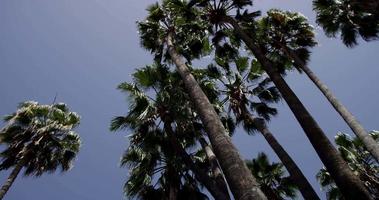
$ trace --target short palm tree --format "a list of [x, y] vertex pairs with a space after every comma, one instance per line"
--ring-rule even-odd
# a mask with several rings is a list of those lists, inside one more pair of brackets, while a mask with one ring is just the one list
[[[248, 58], [234, 55], [226, 52], [234, 50], [229, 48], [222, 48], [223, 55], [216, 57], [217, 65], [209, 64], [207, 72], [211, 79], [216, 80], [220, 88], [214, 88], [220, 92], [221, 98], [225, 98], [220, 103], [227, 104], [229, 108], [233, 113], [236, 118], [237, 122], [242, 124], [248, 134], [252, 134], [258, 131], [263, 136], [282, 162], [289, 172], [295, 184], [297, 184], [305, 199], [318, 199], [317, 194], [300, 169], [291, 157], [275, 137], [267, 126], [266, 121], [269, 121], [271, 116], [276, 115], [277, 110], [269, 106], [270, 103], [274, 103], [280, 101], [280, 95], [275, 86], [273, 86], [269, 78], [257, 67], [258, 63], [255, 59], [250, 63]], [[231, 55], [231, 58], [227, 58], [227, 55]], [[233, 61], [230, 64], [228, 60]], [[234, 68], [232, 64], [234, 62]]]
[[[200, 168], [206, 164], [201, 164], [195, 163], [193, 156], [186, 151], [186, 147], [192, 147], [196, 142], [198, 137], [202, 137], [201, 133], [197, 129], [201, 124], [197, 119], [182, 82], [178, 74], [170, 72], [168, 68], [159, 64], [155, 64], [138, 70], [133, 75], [134, 79], [134, 83], [124, 83], [120, 84], [119, 89], [129, 94], [131, 102], [129, 113], [124, 118], [123, 116], [117, 117], [112, 121], [111, 130], [116, 130], [125, 128], [129, 128], [134, 132], [131, 137], [131, 147], [137, 146], [138, 148], [147, 147], [138, 151], [145, 154], [152, 149], [158, 155], [152, 158], [159, 160], [148, 162], [153, 166], [141, 169], [146, 171], [139, 171], [146, 176], [152, 176], [157, 173], [153, 169], [162, 167], [161, 161], [171, 165], [169, 169], [161, 168], [170, 172], [174, 169], [174, 173], [179, 172], [179, 180], [183, 179], [184, 174], [194, 174], [194, 177], [203, 184], [216, 199], [230, 199], [225, 182], [222, 177], [223, 187], [218, 187], [221, 185], [218, 177], [209, 176], [208, 169]], [[135, 190], [127, 189], [127, 194], [132, 195], [136, 194]], [[133, 162], [137, 165], [144, 165], [143, 159]], [[137, 190], [142, 190], [142, 185], [136, 185]], [[181, 188], [180, 183], [178, 180], [176, 188]], [[128, 183], [133, 183], [134, 179], [129, 179]], [[152, 97], [148, 96], [147, 93], [152, 93]], [[148, 137], [153, 136], [153, 142]], [[131, 162], [127, 158], [126, 163]], [[162, 151], [166, 148], [167, 152]], [[181, 173], [184, 169], [185, 173]]]
[[365, 0], [361, 1], [355, 0], [314, 0], [313, 5], [317, 15], [316, 17], [316, 21], [324, 30], [327, 36], [334, 37], [339, 34], [344, 44], [349, 47], [352, 47], [358, 44], [357, 38], [359, 36], [366, 41], [374, 40], [379, 38], [379, 0]]
[[338, 153], [321, 128], [281, 75], [282, 70], [285, 63], [269, 59], [269, 50], [265, 48], [265, 44], [261, 41], [256, 33], [255, 19], [258, 12], [251, 12], [246, 7], [252, 5], [252, 0], [244, 0], [240, 1], [236, 0], [192, 0], [191, 5], [197, 5], [202, 11], [202, 18], [207, 20], [213, 24], [215, 28], [228, 29], [235, 33], [238, 40], [242, 40], [246, 46], [254, 55], [260, 64], [262, 68], [267, 74], [276, 86], [303, 129], [306, 135], [322, 161], [336, 181], [337, 185], [339, 185], [345, 196], [354, 199], [370, 199], [370, 196], [363, 184], [353, 173], [348, 167], [347, 164]]
[[295, 199], [297, 190], [296, 184], [294, 184], [290, 177], [284, 175], [286, 174], [282, 164], [278, 163], [270, 163], [270, 162], [266, 154], [260, 152], [257, 157], [251, 160], [246, 161], [248, 166], [252, 173], [257, 179], [263, 191], [269, 199], [276, 200], [291, 199]]
[[80, 123], [80, 117], [74, 112], [70, 112], [66, 104], [61, 103], [50, 105], [41, 105], [36, 102], [31, 101], [27, 101], [20, 104], [17, 111], [11, 115], [4, 117], [7, 124], [0, 132], [0, 144], [6, 148], [0, 154], [2, 160], [0, 166], [0, 170], [5, 170], [13, 168], [12, 172], [0, 190], [0, 199], [2, 199], [11, 186], [22, 169], [25, 168], [24, 175], [40, 176], [47, 172], [51, 173], [55, 171], [59, 168], [63, 171], [68, 171], [72, 166], [73, 161], [79, 150], [81, 142], [79, 136], [72, 130]]
[[272, 57], [277, 56], [285, 57], [293, 62], [295, 66], [300, 72], [304, 72], [320, 90], [353, 131], [364, 143], [367, 148], [378, 162], [379, 160], [379, 146], [369, 135], [364, 128], [358, 121], [327, 87], [307, 65], [310, 52], [309, 48], [313, 47], [316, 43], [312, 26], [308, 23], [306, 18], [298, 13], [286, 12], [274, 9], [267, 12], [268, 15], [259, 20], [258, 24], [261, 36], [266, 40], [267, 47], [270, 51]]
[[139, 29], [143, 46], [155, 55], [156, 60], [163, 58], [165, 61], [174, 62], [177, 71], [180, 75], [191, 99], [194, 103], [196, 109], [202, 121], [209, 138], [214, 151], [219, 161], [234, 197], [238, 199], [242, 198], [251, 199], [266, 199], [258, 187], [256, 181], [247, 168], [246, 165], [240, 156], [236, 147], [232, 144], [231, 140], [226, 133], [227, 132], [220, 119], [209, 100], [200, 87], [191, 73], [186, 62], [182, 59], [182, 55], [187, 59], [187, 63], [190, 63], [191, 59], [196, 58], [202, 55], [210, 49], [206, 32], [204, 30], [208, 28], [208, 24], [205, 20], [200, 20], [200, 15], [198, 15], [196, 9], [190, 7], [186, 1], [176, 0], [165, 0], [161, 5], [155, 4], [149, 8], [149, 15], [145, 21], [139, 23]]
[[[349, 167], [355, 172], [364, 183], [366, 187], [371, 194], [374, 199], [379, 199], [379, 167], [372, 155], [368, 151], [361, 140], [358, 138], [352, 138], [348, 135], [343, 133], [338, 133], [335, 139], [336, 144], [338, 145], [338, 149], [344, 159], [349, 163]], [[338, 188], [327, 170], [324, 168], [319, 171], [317, 178], [321, 185], [326, 191], [328, 200], [341, 200], [345, 199]], [[379, 132], [375, 131], [371, 131], [370, 135], [375, 141], [379, 143]]]

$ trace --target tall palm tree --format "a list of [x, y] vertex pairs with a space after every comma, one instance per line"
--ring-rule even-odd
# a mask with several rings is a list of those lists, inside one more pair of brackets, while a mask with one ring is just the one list
[[[208, 74], [213, 79], [218, 80], [217, 84], [223, 87], [215, 89], [221, 91], [221, 95], [224, 99], [220, 102], [229, 104], [229, 111], [232, 111], [238, 122], [242, 123], [247, 132], [251, 134], [256, 131], [260, 132], [277, 155], [287, 169], [293, 181], [298, 187], [305, 199], [320, 199], [296, 163], [286, 151], [266, 125], [266, 121], [270, 120], [270, 116], [277, 113], [276, 109], [269, 106], [268, 103], [279, 102], [280, 96], [275, 86], [272, 86], [270, 79], [259, 71], [254, 70], [256, 63], [255, 59], [252, 62], [253, 67], [249, 66], [249, 59], [246, 57], [237, 56], [237, 59], [233, 53], [228, 53], [228, 48], [222, 48], [221, 52], [225, 53], [216, 58], [218, 65], [224, 67], [218, 67], [215, 65], [208, 65]], [[235, 63], [232, 69], [232, 63], [227, 63], [229, 59]], [[227, 55], [232, 55], [231, 58], [227, 58]], [[226, 70], [219, 70], [223, 68]]]
[[[163, 160], [152, 161], [151, 164], [156, 167], [160, 167], [159, 162], [168, 162], [168, 156], [170, 156], [170, 163], [175, 163], [179, 166], [167, 168], [168, 172], [173, 169], [179, 173], [185, 169], [189, 174], [189, 169], [194, 174], [196, 179], [202, 183], [216, 199], [230, 199], [225, 182], [222, 177], [222, 183], [216, 178], [208, 176], [208, 169], [201, 168], [198, 163], [194, 162], [192, 155], [186, 152], [186, 148], [192, 146], [196, 143], [196, 139], [202, 135], [194, 128], [200, 125], [196, 118], [190, 102], [178, 74], [171, 73], [168, 68], [159, 64], [155, 64], [138, 70], [134, 75], [134, 84], [124, 83], [119, 86], [119, 89], [129, 94], [131, 101], [131, 106], [128, 115], [124, 117], [117, 117], [112, 121], [111, 130], [116, 130], [128, 127], [132, 129], [134, 133], [131, 137], [131, 145], [140, 147], [146, 146], [146, 150], [141, 150], [141, 152], [148, 151], [150, 147], [155, 149], [157, 145], [162, 144], [159, 148], [157, 159], [163, 156]], [[147, 170], [155, 167], [145, 168], [147, 172], [141, 172], [139, 173], [154, 175], [155, 171], [149, 171]], [[127, 189], [128, 194], [134, 195], [134, 190]], [[150, 135], [154, 135], [154, 141], [147, 140]], [[153, 96], [149, 97], [145, 92], [151, 91]], [[165, 148], [169, 152], [159, 152]], [[133, 183], [134, 179], [129, 179], [129, 182]], [[135, 188], [141, 189], [141, 184]], [[142, 166], [142, 160], [141, 163], [135, 162]], [[206, 164], [200, 163], [202, 167]], [[180, 176], [178, 180], [183, 179]], [[161, 146], [164, 144], [168, 146]]]
[[290, 198], [293, 199], [296, 197], [297, 188], [290, 177], [285, 176], [285, 171], [282, 164], [278, 163], [270, 163], [270, 162], [266, 154], [260, 152], [257, 157], [251, 160], [246, 161], [248, 166], [252, 173], [257, 179], [263, 192], [265, 193], [267, 197], [273, 200], [281, 200]]
[[222, 123], [210, 102], [189, 70], [187, 65], [180, 55], [186, 56], [188, 63], [193, 58], [201, 55], [203, 46], [208, 47], [210, 45], [203, 45], [204, 41], [208, 41], [203, 30], [207, 28], [207, 24], [204, 20], [199, 20], [199, 16], [195, 12], [196, 10], [188, 6], [186, 1], [175, 0], [171, 1], [165, 0], [161, 7], [157, 4], [149, 7], [149, 15], [144, 22], [139, 22], [139, 28], [143, 46], [151, 51], [156, 55], [156, 59], [161, 57], [168, 58], [175, 64], [176, 68], [182, 79], [190, 97], [193, 102], [205, 128], [214, 151], [219, 161], [228, 183], [233, 194], [236, 199], [267, 199], [260, 190], [254, 178], [249, 171], [244, 162], [241, 158], [236, 147], [232, 143], [230, 138], [226, 135], [226, 131]]
[[[352, 138], [348, 135], [343, 133], [338, 133], [335, 139], [339, 151], [343, 158], [349, 163], [349, 167], [354, 171], [365, 184], [366, 187], [371, 194], [374, 199], [379, 199], [379, 167], [372, 155], [368, 151], [363, 142], [358, 138]], [[318, 179], [322, 187], [326, 190], [327, 194], [327, 199], [332, 200], [341, 200], [346, 199], [342, 196], [341, 192], [326, 169], [322, 168], [317, 175], [317, 179]], [[379, 142], [379, 132], [375, 131], [371, 131], [370, 135], [375, 141]]]
[[12, 172], [0, 190], [0, 199], [2, 199], [9, 189], [23, 168], [25, 168], [24, 174], [28, 176], [40, 176], [47, 172], [51, 173], [55, 171], [59, 168], [63, 171], [68, 171], [72, 166], [73, 161], [79, 150], [81, 142], [79, 137], [72, 129], [79, 125], [80, 117], [74, 112], [70, 112], [68, 108], [65, 104], [61, 103], [50, 105], [40, 105], [39, 103], [31, 101], [27, 101], [20, 104], [16, 112], [5, 117], [7, 124], [0, 132], [0, 144], [6, 147], [0, 154], [1, 158], [0, 170], [5, 170], [13, 168]]
[[307, 61], [309, 56], [309, 48], [314, 46], [316, 43], [312, 26], [307, 23], [307, 19], [299, 13], [286, 12], [274, 9], [267, 12], [267, 16], [262, 18], [258, 23], [259, 28], [262, 33], [262, 38], [265, 38], [267, 44], [270, 51], [279, 55], [284, 56], [290, 59], [300, 71], [305, 73], [320, 90], [353, 131], [364, 143], [367, 148], [378, 162], [379, 160], [379, 146], [369, 135], [364, 128], [358, 121], [317, 76], [307, 65]]
[[352, 47], [358, 44], [357, 37], [360, 36], [363, 40], [368, 41], [374, 40], [379, 38], [379, 0], [365, 0], [361, 1], [353, 0], [342, 0], [338, 1], [334, 0], [314, 0], [313, 3], [314, 10], [316, 11], [316, 21], [324, 30], [327, 36], [334, 37], [339, 34], [344, 44], [349, 47]]
[[[318, 124], [280, 74], [279, 68], [283, 63], [274, 62], [267, 57], [269, 50], [265, 48], [265, 44], [259, 41], [259, 37], [255, 37], [255, 25], [254, 20], [257, 15], [256, 11], [255, 13], [243, 8], [253, 4], [250, 0], [237, 1], [211, 0], [194, 0], [195, 3], [191, 3], [200, 6], [204, 14], [203, 17], [212, 23], [217, 27], [229, 29], [231, 27], [238, 37], [256, 57], [262, 68], [268, 75], [280, 92], [303, 129], [308, 138], [326, 167], [331, 174], [345, 196], [352, 199], [371, 199], [368, 192], [361, 181], [352, 172], [322, 130]], [[229, 13], [236, 13], [236, 16], [229, 15]]]

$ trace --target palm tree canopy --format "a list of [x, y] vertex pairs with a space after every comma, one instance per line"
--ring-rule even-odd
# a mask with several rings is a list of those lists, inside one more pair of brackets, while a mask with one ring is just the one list
[[[282, 164], [278, 163], [270, 163], [270, 162], [266, 154], [260, 152], [257, 157], [251, 160], [246, 161], [249, 168], [252, 173], [259, 183], [261, 188], [268, 188], [275, 193], [278, 197], [285, 198], [290, 198], [292, 199], [296, 197], [297, 188], [294, 183], [292, 183], [289, 177], [285, 175], [286, 173]], [[261, 190], [265, 191], [264, 189]]]
[[[375, 160], [372, 156], [367, 150], [362, 142], [359, 138], [352, 138], [348, 135], [343, 133], [338, 133], [335, 139], [338, 149], [340, 153], [344, 159], [348, 163], [350, 168], [357, 174], [364, 183], [369, 192], [373, 195], [374, 199], [379, 197], [379, 167]], [[319, 180], [320, 184], [324, 189], [327, 193], [328, 200], [343, 199], [342, 195], [327, 170], [324, 168], [319, 171], [317, 175], [317, 179]], [[375, 139], [375, 141], [379, 142], [379, 131], [373, 131], [369, 134]]]
[[124, 187], [126, 195], [143, 199], [165, 199], [169, 190], [169, 185], [174, 184], [179, 190], [179, 194], [188, 192], [199, 197], [203, 197], [197, 199], [207, 199], [206, 195], [201, 192], [200, 185], [178, 156], [176, 156], [164, 132], [158, 129], [145, 132], [140, 141], [138, 141], [133, 139], [129, 147], [123, 156], [121, 162], [122, 166], [129, 166], [130, 170], [130, 175]]
[[187, 1], [173, 0], [164, 0], [161, 5], [157, 3], [150, 6], [147, 10], [149, 14], [147, 18], [144, 21], [138, 22], [138, 27], [142, 46], [153, 53], [155, 57], [155, 61], [160, 62], [162, 59], [169, 62], [170, 58], [166, 44], [166, 38], [169, 32], [175, 31], [175, 38], [176, 48], [179, 54], [184, 56], [189, 62], [193, 59], [210, 53], [211, 47], [206, 36], [206, 31], [209, 26], [207, 22], [203, 20], [200, 20], [200, 16], [198, 12], [195, 8], [188, 6]]
[[313, 3], [314, 9], [317, 13], [316, 20], [319, 25], [323, 28], [327, 36], [334, 37], [339, 34], [344, 44], [349, 47], [352, 47], [358, 44], [357, 38], [360, 36], [363, 40], [368, 41], [378, 39], [379, 35], [379, 2], [374, 0], [363, 1], [349, 0], [314, 0]]
[[[292, 69], [294, 64], [291, 59], [278, 49], [278, 45], [273, 43], [273, 36], [276, 40], [280, 34], [281, 42], [286, 42], [286, 45], [290, 45], [303, 60], [308, 60], [309, 54], [308, 47], [312, 47], [316, 44], [313, 38], [312, 28], [306, 22], [306, 18], [297, 13], [285, 12], [275, 9], [270, 10], [267, 17], [257, 18], [262, 15], [260, 11], [251, 11], [252, 1], [235, 1], [231, 0], [227, 1], [217, 0], [192, 0], [190, 4], [202, 8], [200, 9], [201, 18], [211, 22], [214, 28], [208, 28], [208, 33], [212, 33], [212, 40], [216, 55], [220, 58], [238, 56], [239, 54], [238, 48], [243, 47], [242, 39], [225, 19], [231, 17], [238, 21], [242, 29], [258, 44], [265, 54], [266, 58], [278, 69], [281, 74], [285, 74], [287, 69]], [[260, 63], [256, 60], [254, 68], [261, 68]], [[288, 32], [283, 32], [286, 28]], [[276, 36], [272, 34], [275, 31]], [[282, 25], [279, 23], [286, 23]], [[223, 41], [229, 41], [226, 43]]]
[[267, 57], [274, 61], [280, 61], [289, 65], [293, 64], [300, 71], [302, 70], [289, 58], [284, 51], [287, 49], [292, 51], [306, 64], [310, 55], [310, 48], [314, 47], [317, 43], [315, 40], [314, 28], [309, 24], [307, 18], [301, 14], [296, 12], [283, 11], [276, 9], [272, 9], [267, 12], [267, 16], [260, 18], [257, 22], [256, 34], [260, 39], [264, 41], [269, 54]]
[[[156, 63], [137, 70], [133, 75], [133, 83], [121, 83], [118, 88], [129, 95], [130, 109], [126, 116], [115, 117], [112, 121], [110, 130], [114, 131], [127, 128], [133, 133], [129, 135], [130, 141], [130, 145], [123, 156], [121, 162], [121, 166], [129, 166], [131, 173], [124, 187], [126, 195], [142, 199], [148, 199], [155, 195], [154, 199], [167, 197], [167, 193], [169, 189], [169, 185], [174, 183], [179, 190], [177, 195], [182, 199], [208, 199], [201, 191], [201, 184], [195, 179], [194, 175], [185, 164], [180, 156], [178, 156], [170, 142], [170, 134], [164, 128], [165, 123], [174, 124], [175, 126], [173, 131], [177, 140], [183, 148], [193, 150], [196, 144], [197, 138], [202, 137], [203, 132], [203, 128], [185, 90], [183, 83], [179, 75], [170, 71], [168, 67], [161, 64]], [[205, 161], [205, 154], [201, 151], [197, 151], [189, 153], [199, 167], [208, 171], [211, 170]], [[200, 82], [204, 88], [207, 84], [204, 82]]]
[[280, 100], [280, 95], [275, 86], [273, 86], [270, 80], [256, 65], [258, 65], [257, 61], [254, 59], [250, 61], [247, 57], [238, 56], [228, 60], [227, 57], [219, 58], [221, 57], [216, 57], [216, 63], [208, 65], [207, 69], [204, 70], [209, 79], [215, 82], [218, 87], [213, 89], [219, 91], [221, 102], [221, 106], [229, 107], [228, 108], [229, 115], [232, 110], [238, 124], [242, 122], [244, 127], [248, 133], [252, 133], [257, 129], [252, 124], [248, 122], [245, 115], [251, 112], [255, 113], [259, 116], [268, 121], [269, 121], [271, 117], [277, 115], [277, 110], [269, 105], [269, 104], [277, 102]]
[[7, 123], [6, 127], [1, 130], [0, 135], [0, 143], [7, 147], [0, 153], [1, 159], [0, 169], [4, 170], [14, 166], [22, 159], [27, 156], [27, 161], [25, 165], [25, 175], [30, 175], [39, 176], [46, 172], [54, 172], [58, 167], [63, 171], [69, 170], [72, 166], [73, 161], [79, 151], [81, 142], [79, 136], [72, 130], [79, 125], [80, 119], [78, 114], [70, 111], [66, 104], [60, 103], [49, 105], [42, 105], [33, 101], [27, 101], [20, 104], [16, 112], [5, 117]]

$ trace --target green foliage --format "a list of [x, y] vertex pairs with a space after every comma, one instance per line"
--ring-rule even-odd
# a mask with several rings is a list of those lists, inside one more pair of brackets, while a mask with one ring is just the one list
[[317, 14], [316, 19], [317, 23], [323, 28], [327, 36], [331, 37], [335, 37], [339, 34], [344, 44], [349, 47], [352, 47], [358, 44], [357, 38], [360, 36], [363, 40], [368, 41], [374, 40], [379, 38], [379, 2], [374, 0], [361, 1], [353, 0], [313, 0], [313, 7]]
[[[338, 133], [335, 139], [339, 151], [344, 160], [347, 162], [351, 170], [355, 172], [359, 177], [373, 197], [375, 199], [379, 197], [379, 167], [375, 160], [365, 147], [363, 143], [360, 139], [356, 138], [352, 138], [348, 135], [343, 133]], [[321, 185], [327, 193], [327, 198], [330, 200], [340, 200], [344, 199], [338, 188], [335, 184], [328, 171], [324, 168], [319, 171], [317, 178]], [[379, 142], [379, 132], [373, 130], [369, 135]]]
[[[121, 162], [121, 166], [128, 166], [130, 170], [130, 176], [125, 184], [124, 189], [127, 196], [142, 199], [163, 199], [167, 198], [170, 188], [173, 184], [178, 190], [178, 198], [183, 199], [209, 199], [201, 191], [201, 184], [195, 179], [194, 175], [185, 164], [178, 152], [172, 144], [172, 140], [173, 134], [178, 143], [185, 149], [193, 149], [197, 142], [197, 138], [202, 137], [203, 128], [185, 91], [183, 83], [178, 74], [170, 71], [163, 65], [154, 64], [137, 70], [133, 75], [134, 83], [122, 83], [118, 88], [129, 95], [130, 107], [129, 111], [126, 116], [120, 116], [113, 119], [111, 125], [112, 131], [128, 128], [129, 132], [130, 145], [122, 157]], [[198, 166], [210, 171], [200, 151], [197, 151], [192, 157]], [[200, 81], [202, 88], [213, 87], [211, 83]], [[166, 124], [174, 125], [172, 134], [167, 129]], [[194, 75], [200, 78], [202, 76], [202, 72], [194, 70]]]
[[[283, 44], [287, 48], [294, 52], [302, 61], [306, 62], [309, 58], [309, 48], [316, 45], [314, 38], [313, 28], [307, 22], [306, 18], [298, 13], [285, 12], [275, 9], [268, 11], [267, 16], [257, 19], [260, 15], [260, 12], [249, 10], [252, 1], [226, 1], [213, 0], [209, 1], [198, 1], [193, 5], [198, 5], [201, 9], [203, 19], [207, 19], [214, 27], [213, 31], [209, 31], [212, 35], [212, 41], [215, 48], [216, 62], [225, 69], [229, 68], [229, 62], [230, 58], [239, 56], [240, 52], [234, 50], [242, 46], [241, 39], [225, 20], [229, 16], [233, 17], [239, 24], [243, 31], [249, 35], [258, 44], [265, 55], [278, 69], [280, 73], [285, 74], [286, 70], [293, 69], [293, 66], [298, 67], [279, 44]], [[259, 63], [254, 61], [254, 68], [260, 68]], [[250, 77], [260, 76], [252, 72]], [[222, 62], [217, 58], [222, 58], [226, 62]]]
[[157, 80], [167, 80], [167, 76], [169, 72], [169, 70], [167, 66], [156, 63], [155, 63], [151, 66], [147, 66], [144, 68], [137, 70], [133, 75], [134, 80], [135, 78], [135, 82], [139, 84], [139, 86], [146, 88], [153, 87], [159, 87], [159, 81]]
[[293, 184], [289, 177], [285, 175], [286, 173], [282, 164], [278, 163], [270, 163], [267, 155], [263, 153], [259, 153], [257, 158], [253, 159], [250, 161], [246, 161], [247, 165], [251, 172], [257, 180], [262, 190], [268, 198], [277, 199], [288, 199], [286, 198], [294, 199], [296, 196], [297, 189], [294, 183]]
[[50, 105], [41, 105], [33, 101], [27, 101], [20, 104], [16, 112], [5, 117], [7, 124], [0, 132], [0, 143], [6, 147], [0, 154], [1, 158], [0, 170], [5, 170], [15, 166], [24, 159], [25, 175], [30, 175], [39, 176], [46, 172], [54, 172], [58, 167], [63, 171], [67, 171], [72, 167], [72, 163], [78, 152], [81, 144], [80, 137], [72, 130], [79, 125], [80, 119], [79, 115], [74, 112], [70, 112], [66, 104], [61, 103]]
[[290, 56], [290, 52], [293, 52], [302, 62], [307, 63], [310, 56], [310, 48], [314, 47], [317, 44], [315, 40], [314, 30], [307, 20], [302, 14], [294, 12], [283, 11], [276, 9], [272, 9], [267, 12], [267, 16], [262, 17], [257, 23], [256, 33], [259, 38], [265, 45], [268, 50], [268, 58], [275, 63], [279, 63], [282, 67], [281, 70], [291, 69], [293, 65], [297, 70], [302, 71], [293, 60]]
[[[215, 87], [212, 89], [218, 91], [221, 105], [227, 108], [229, 114], [232, 112], [238, 124], [242, 123], [243, 126], [250, 135], [255, 132], [256, 128], [247, 116], [255, 113], [260, 117], [266, 120], [270, 120], [273, 115], [274, 117], [277, 113], [276, 109], [270, 106], [269, 104], [277, 102], [280, 100], [280, 95], [276, 88], [272, 85], [271, 81], [263, 72], [258, 62], [254, 58], [250, 61], [248, 57], [237, 56], [232, 53], [221, 56], [218, 56], [216, 51], [215, 63], [208, 65], [205, 74], [210, 81], [214, 82]], [[231, 45], [228, 45], [231, 52], [238, 52], [237, 48]]]
[[211, 51], [212, 47], [207, 38], [206, 31], [209, 25], [206, 21], [200, 20], [200, 16], [196, 8], [189, 7], [186, 1], [174, 0], [166, 0], [159, 4], [153, 4], [148, 9], [149, 14], [145, 21], [138, 22], [138, 27], [142, 46], [153, 53], [155, 57], [155, 61], [159, 63], [163, 60], [170, 63], [170, 57], [167, 51], [167, 39], [168, 33], [173, 32], [175, 46], [178, 53], [184, 56], [189, 62], [204, 55], [208, 55]]
[[243, 73], [248, 69], [249, 65], [249, 58], [247, 57], [237, 57], [235, 60], [235, 64], [238, 71], [242, 73]]

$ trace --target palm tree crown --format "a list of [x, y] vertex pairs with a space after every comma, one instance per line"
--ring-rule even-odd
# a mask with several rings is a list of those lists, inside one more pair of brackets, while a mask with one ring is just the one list
[[0, 166], [0, 170], [4, 170], [13, 168], [11, 173], [6, 181], [0, 190], [0, 200], [4, 197], [23, 168], [25, 168], [24, 174], [29, 175], [40, 176], [46, 172], [54, 173], [59, 168], [63, 171], [69, 170], [72, 166], [73, 161], [79, 151], [81, 142], [79, 136], [72, 130], [79, 124], [80, 118], [76, 113], [70, 112], [68, 108], [65, 104], [61, 103], [50, 105], [41, 105], [36, 102], [31, 101], [27, 101], [20, 104], [18, 110], [14, 113], [5, 117], [7, 124], [0, 132], [0, 144], [4, 145], [5, 149], [0, 153], [1, 161]]
[[316, 19], [317, 23], [322, 26], [327, 36], [334, 37], [339, 33], [345, 46], [352, 47], [358, 44], [357, 38], [359, 36], [366, 41], [374, 40], [379, 38], [379, 1], [375, 0], [358, 1], [356, 0], [313, 0], [314, 9], [317, 14]]
[[267, 155], [263, 153], [259, 153], [257, 157], [251, 160], [246, 161], [249, 168], [260, 184], [262, 189], [269, 198], [274, 199], [282, 199], [289, 198], [293, 199], [296, 197], [296, 193], [297, 189], [295, 184], [291, 180], [289, 176], [285, 176], [285, 171], [282, 164], [278, 163], [270, 163]]
[[[367, 150], [363, 143], [358, 137], [352, 138], [348, 135], [343, 133], [338, 133], [335, 139], [339, 151], [343, 158], [348, 162], [349, 166], [359, 177], [364, 183], [369, 192], [371, 193], [374, 199], [379, 198], [379, 167], [377, 163], [371, 154]], [[342, 200], [344, 199], [339, 189], [336, 185], [329, 173], [325, 168], [321, 169], [317, 175], [317, 179], [318, 179], [321, 185], [327, 193], [327, 198], [330, 200]], [[379, 131], [371, 131], [370, 136], [379, 144]]]
[[28, 159], [24, 165], [25, 169], [25, 175], [32, 175], [39, 176], [46, 172], [53, 172], [59, 167], [63, 171], [67, 171], [72, 167], [72, 163], [78, 152], [81, 145], [80, 138], [72, 129], [79, 125], [80, 117], [74, 112], [70, 112], [66, 104], [61, 103], [50, 105], [41, 105], [36, 102], [28, 101], [20, 104], [18, 111], [5, 117], [5, 121], [9, 123], [0, 133], [0, 143], [6, 146], [5, 150], [1, 152], [2, 161], [0, 165], [0, 170], [8, 169], [14, 166], [22, 159]]
[[163, 60], [170, 63], [170, 58], [166, 41], [168, 34], [174, 31], [175, 33], [175, 46], [178, 53], [186, 58], [188, 62], [203, 55], [208, 54], [212, 48], [208, 42], [205, 31], [209, 26], [207, 22], [201, 20], [197, 10], [187, 5], [185, 1], [173, 0], [164, 0], [160, 6], [158, 3], [152, 5], [147, 9], [149, 13], [148, 17], [144, 21], [138, 22], [138, 27], [141, 40], [141, 45], [155, 55], [155, 61], [159, 62]]
[[307, 19], [299, 13], [295, 12], [283, 11], [276, 9], [272, 9], [267, 12], [267, 15], [257, 20], [256, 27], [256, 34], [259, 39], [264, 41], [268, 53], [267, 57], [274, 61], [279, 61], [288, 68], [294, 66], [297, 70], [302, 71], [301, 66], [298, 66], [298, 62], [293, 62], [287, 51], [291, 51], [300, 59], [302, 63], [306, 64], [310, 55], [310, 48], [314, 47], [317, 43], [315, 40], [314, 28], [309, 24]]

